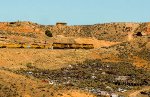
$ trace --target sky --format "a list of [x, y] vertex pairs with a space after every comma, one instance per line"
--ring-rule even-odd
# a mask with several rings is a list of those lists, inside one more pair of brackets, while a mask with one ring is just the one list
[[85, 25], [102, 23], [117, 22], [150, 22], [150, 0], [0, 0], [0, 22], [4, 22], [4, 21], [8, 22], [13, 21], [28, 21], [35, 22], [40, 24], [51, 25], [55, 24], [57, 22], [66, 22], [70, 25]]

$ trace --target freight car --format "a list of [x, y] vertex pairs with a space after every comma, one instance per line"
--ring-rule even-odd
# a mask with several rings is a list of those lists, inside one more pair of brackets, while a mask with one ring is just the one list
[[52, 45], [54, 50], [55, 49], [93, 49], [94, 48], [93, 44], [85, 44], [71, 43], [53, 43]]
[[40, 44], [42, 45], [38, 44], [0, 44], [0, 48], [27, 48], [40, 49], [48, 49], [52, 47], [51, 45], [44, 45]]

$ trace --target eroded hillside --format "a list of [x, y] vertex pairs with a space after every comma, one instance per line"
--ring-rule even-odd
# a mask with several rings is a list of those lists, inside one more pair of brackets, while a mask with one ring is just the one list
[[[106, 96], [107, 94], [112, 95], [112, 93], [125, 96], [130, 95], [133, 91], [136, 92], [139, 88], [141, 92], [144, 88], [149, 89], [150, 81], [149, 77], [150, 63], [150, 44], [149, 40], [150, 28], [150, 23], [112, 23], [89, 25], [83, 25], [69, 26], [60, 24], [58, 25], [41, 25], [36, 23], [28, 22], [21, 22], [0, 22], [0, 44], [36, 44], [40, 45], [47, 44], [51, 44], [55, 42], [60, 43], [69, 43], [90, 44], [94, 44], [94, 49], [87, 50], [83, 49], [63, 49], [59, 50], [51, 49], [38, 49], [16, 48], [0, 48], [0, 96], [5, 97], [16, 97], [20, 96], [27, 97], [45, 97], [92, 97], [101, 95]], [[48, 37], [45, 33], [46, 30], [52, 33], [52, 37]], [[119, 91], [118, 89], [124, 89]], [[123, 77], [125, 79], [120, 79]]]

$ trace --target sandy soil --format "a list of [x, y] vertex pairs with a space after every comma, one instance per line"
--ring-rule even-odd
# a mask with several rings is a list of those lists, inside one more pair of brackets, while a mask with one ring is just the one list
[[139, 90], [133, 91], [135, 92], [130, 93], [128, 97], [147, 97], [149, 96], [140, 95], [140, 92], [148, 90], [150, 90], [150, 87], [145, 87]]

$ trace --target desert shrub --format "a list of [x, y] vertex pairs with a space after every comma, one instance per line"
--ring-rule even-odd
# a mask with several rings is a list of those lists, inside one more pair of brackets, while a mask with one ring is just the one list
[[48, 37], [52, 37], [53, 36], [51, 32], [52, 31], [46, 30], [45, 33]]
[[28, 63], [25, 65], [29, 68], [33, 68], [35, 67], [31, 64], [33, 63]]

